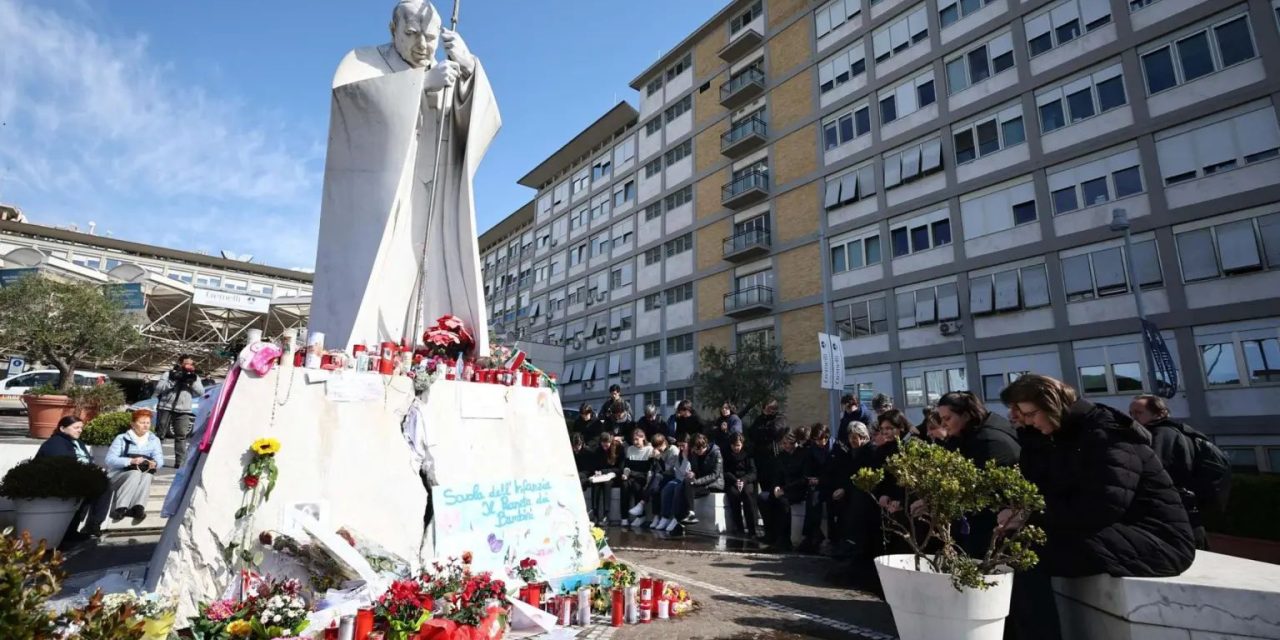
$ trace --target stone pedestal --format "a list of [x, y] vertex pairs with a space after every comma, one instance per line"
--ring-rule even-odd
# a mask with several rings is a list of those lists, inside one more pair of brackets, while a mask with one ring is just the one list
[[1198, 552], [1193, 566], [1183, 575], [1170, 578], [1119, 578], [1100, 576], [1072, 579], [1053, 579], [1065, 638], [1105, 638], [1117, 640], [1184, 640], [1280, 638], [1280, 566], [1207, 552]]

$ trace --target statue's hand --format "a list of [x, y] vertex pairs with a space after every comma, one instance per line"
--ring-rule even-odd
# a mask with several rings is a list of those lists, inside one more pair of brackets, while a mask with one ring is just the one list
[[424, 87], [427, 91], [434, 91], [443, 89], [454, 86], [460, 73], [458, 63], [448, 60], [437, 64], [427, 71]]
[[470, 76], [474, 71], [476, 64], [476, 59], [460, 35], [454, 31], [443, 29], [441, 37], [448, 59], [457, 63], [460, 67], [464, 76]]

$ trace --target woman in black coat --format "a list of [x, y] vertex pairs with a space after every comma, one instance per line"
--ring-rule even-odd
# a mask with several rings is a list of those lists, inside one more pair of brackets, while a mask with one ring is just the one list
[[[945, 438], [945, 446], [959, 453], [981, 469], [991, 460], [999, 466], [1010, 467], [1018, 465], [1021, 449], [1017, 434], [1006, 418], [988, 410], [977, 396], [968, 392], [953, 392], [942, 395], [937, 404], [936, 414]], [[985, 557], [996, 523], [996, 513], [985, 511], [980, 513], [970, 514], [955, 528], [963, 548], [971, 557]]]
[[686, 435], [691, 439], [698, 435], [706, 432], [704, 423], [698, 415], [691, 401], [687, 400], [682, 400], [677, 405], [675, 415], [675, 434], [678, 439], [681, 435]]
[[722, 492], [724, 488], [723, 456], [718, 447], [712, 443], [706, 434], [699, 434], [693, 437], [689, 458], [690, 469], [686, 478], [685, 496], [688, 515], [680, 522], [685, 525], [699, 524], [695, 511], [695, 500], [708, 495], [712, 492]]
[[758, 511], [755, 488], [757, 477], [755, 461], [745, 447], [745, 439], [742, 433], [731, 434], [728, 448], [722, 452], [723, 456], [725, 492], [729, 511], [731, 524], [735, 532], [745, 532], [754, 539], [757, 535]]
[[[1049, 578], [1109, 574], [1114, 576], [1163, 577], [1181, 575], [1194, 561], [1195, 549], [1189, 518], [1180, 497], [1150, 445], [1150, 435], [1118, 410], [1081, 400], [1071, 386], [1045, 376], [1027, 374], [1009, 386], [1001, 394], [1002, 401], [1016, 409], [1024, 428], [1020, 466], [1025, 477], [1037, 486], [1045, 498], [1046, 508], [1039, 522], [1048, 537], [1037, 568], [1015, 580], [1012, 615], [1020, 637], [1057, 637], [1057, 619]], [[1022, 523], [1005, 513], [999, 515], [1003, 526], [1016, 528]]]
[[[89, 447], [79, 440], [85, 425], [78, 417], [69, 415], [60, 419], [57, 425], [57, 429], [38, 449], [35, 457], [69, 457], [85, 464], [93, 464], [93, 457]], [[72, 520], [64, 539], [68, 547], [89, 537], [98, 537], [101, 533], [101, 526], [108, 514], [111, 494], [112, 490], [108, 489], [93, 500], [84, 502], [79, 508]], [[83, 530], [79, 530], [82, 521], [84, 525]]]
[[598, 445], [599, 435], [605, 431], [606, 426], [602, 419], [595, 414], [594, 409], [589, 403], [582, 403], [579, 413], [573, 424], [572, 433], [581, 434], [587, 449], [595, 449]]

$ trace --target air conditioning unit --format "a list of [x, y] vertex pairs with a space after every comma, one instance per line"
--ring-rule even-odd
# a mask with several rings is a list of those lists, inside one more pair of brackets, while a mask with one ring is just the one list
[[959, 334], [963, 328], [963, 324], [958, 321], [948, 321], [939, 323], [939, 329], [942, 336], [949, 336]]
[[548, 343], [554, 346], [560, 346], [562, 341], [558, 338], [550, 338]]
[[550, 244], [551, 244], [552, 247], [554, 247], [558, 246], [559, 243], [558, 240], [553, 239]]
[[601, 302], [605, 301], [607, 297], [607, 293], [598, 293], [596, 297], [597, 301]]
[[589, 307], [593, 306], [594, 302], [593, 298], [588, 297], [585, 301], [585, 306]]
[[605, 342], [605, 336], [603, 335], [599, 335], [596, 339], [597, 344], [604, 344]]
[[588, 390], [594, 389], [595, 385], [595, 380], [587, 380], [583, 382], [584, 388]]
[[620, 379], [623, 384], [627, 384], [631, 382], [631, 376], [628, 372], [621, 375]]

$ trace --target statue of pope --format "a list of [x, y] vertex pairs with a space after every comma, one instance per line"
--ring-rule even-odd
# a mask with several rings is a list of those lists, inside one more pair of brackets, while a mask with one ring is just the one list
[[[465, 321], [477, 338], [479, 353], [486, 353], [488, 328], [481, 281], [474, 210], [473, 179], [479, 163], [500, 126], [501, 117], [483, 67], [457, 33], [443, 28], [439, 12], [426, 0], [402, 0], [394, 7], [390, 26], [392, 43], [350, 51], [341, 61], [334, 78], [310, 330], [326, 333], [326, 346], [341, 348], [382, 341], [419, 340], [424, 325], [447, 313]], [[447, 60], [436, 61], [437, 44], [443, 43]]]

